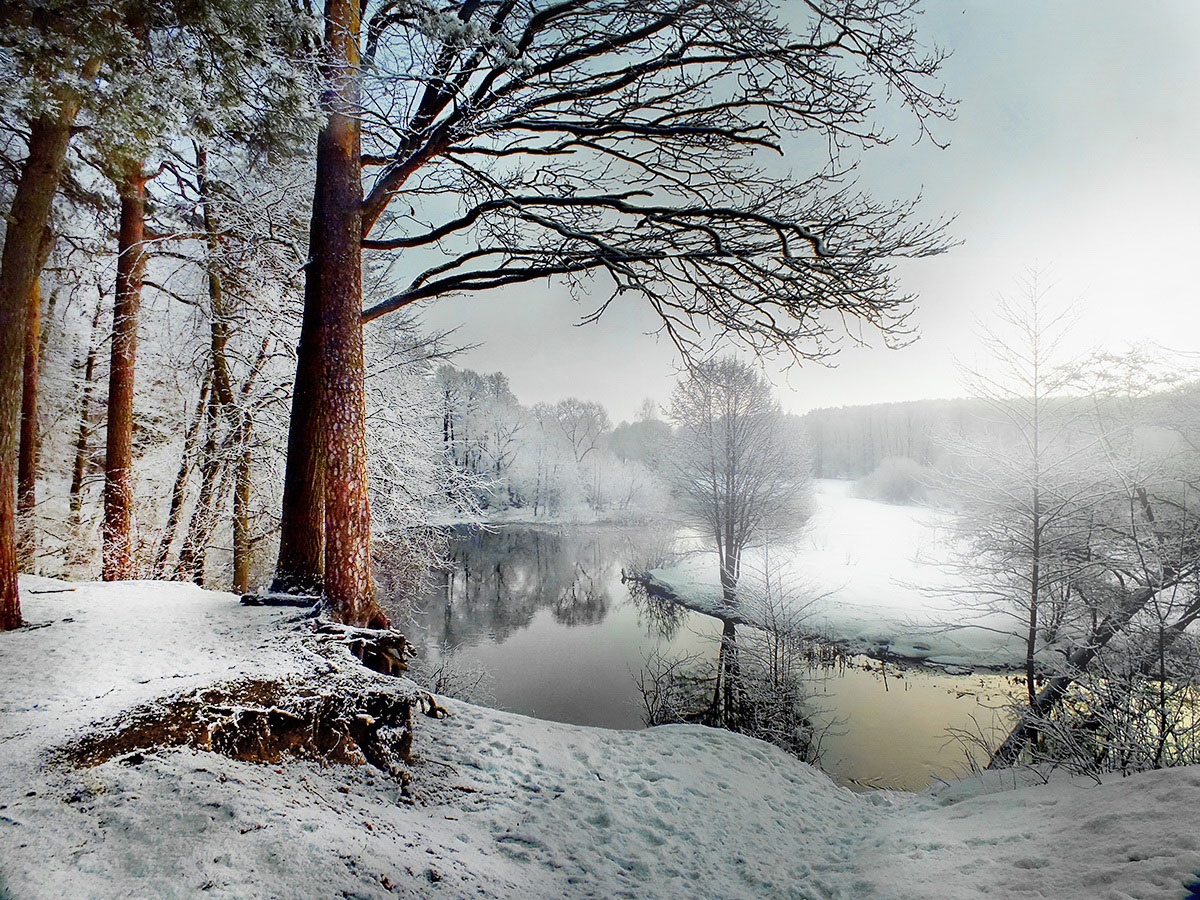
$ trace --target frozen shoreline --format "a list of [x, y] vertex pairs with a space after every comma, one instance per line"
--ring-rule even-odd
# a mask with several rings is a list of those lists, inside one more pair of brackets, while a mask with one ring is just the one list
[[[934, 509], [910, 506], [894, 506], [850, 497], [850, 482], [816, 481], [813, 517], [803, 533], [791, 542], [770, 547], [768, 560], [773, 579], [793, 591], [792, 604], [803, 607], [804, 627], [833, 641], [844, 643], [851, 653], [930, 664], [952, 672], [980, 668], [1002, 670], [1020, 667], [1024, 651], [1011, 619], [999, 612], [976, 613], [955, 599], [967, 593], [952, 565], [951, 514]], [[648, 575], [653, 588], [692, 609], [716, 616], [724, 612], [714, 553], [695, 552], [673, 566], [651, 569]], [[743, 561], [743, 584], [752, 585], [756, 574], [767, 568], [762, 549], [752, 549]], [[748, 610], [741, 615], [752, 621], [755, 613]]]

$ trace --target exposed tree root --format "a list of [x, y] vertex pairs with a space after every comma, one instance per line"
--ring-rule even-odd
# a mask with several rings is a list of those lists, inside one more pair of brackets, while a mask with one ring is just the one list
[[398, 777], [411, 757], [414, 697], [411, 693], [367, 687], [350, 679], [338, 678], [320, 688], [295, 681], [244, 680], [215, 685], [135, 708], [116, 722], [79, 741], [62, 754], [66, 761], [86, 767], [155, 748], [188, 746], [245, 761], [275, 763], [287, 757], [316, 760], [325, 764], [370, 765]]
[[315, 626], [317, 634], [342, 644], [368, 668], [386, 675], [398, 676], [407, 670], [407, 661], [412, 655], [411, 649], [403, 633], [393, 629], [377, 629], [357, 628], [320, 619]]
[[276, 763], [286, 757], [315, 760], [325, 764], [368, 764], [403, 780], [412, 749], [414, 708], [436, 719], [449, 714], [433, 697], [408, 682], [373, 676], [357, 663], [392, 677], [405, 671], [410, 648], [399, 631], [359, 629], [319, 620], [301, 641], [323, 661], [308, 678], [298, 675], [282, 680], [247, 678], [213, 685], [147, 703], [104, 725], [60, 753], [60, 759], [85, 768], [159, 747], [192, 747], [246, 761]]

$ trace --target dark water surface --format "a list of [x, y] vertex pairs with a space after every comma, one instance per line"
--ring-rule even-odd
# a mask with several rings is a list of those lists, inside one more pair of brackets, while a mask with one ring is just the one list
[[[612, 728], [643, 728], [637, 677], [650, 653], [716, 655], [721, 623], [707, 616], [645, 602], [621, 582], [621, 569], [640, 570], [652, 565], [669, 535], [651, 528], [585, 527], [538, 528], [510, 525], [489, 532], [458, 528], [453, 536], [451, 570], [442, 574], [419, 604], [417, 627], [425, 658], [436, 664], [443, 647], [456, 648], [458, 666], [481, 667], [488, 673], [489, 700], [499, 708], [551, 720]], [[814, 719], [831, 727], [823, 742], [823, 767], [843, 783], [916, 790], [939, 778], [955, 778], [966, 770], [963, 746], [947, 737], [946, 728], [989, 731], [995, 725], [990, 707], [1001, 704], [1004, 679], [910, 671], [883, 679], [879, 672], [851, 667], [840, 673], [813, 677]]]

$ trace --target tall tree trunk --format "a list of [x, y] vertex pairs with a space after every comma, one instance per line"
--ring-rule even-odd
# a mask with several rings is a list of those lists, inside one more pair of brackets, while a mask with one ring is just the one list
[[[41, 301], [40, 280], [35, 279], [30, 295], [25, 332], [17, 489], [17, 506], [19, 538], [18, 551], [20, 566], [27, 568], [32, 562], [34, 546], [34, 531], [32, 518], [36, 504], [36, 490], [39, 456], [38, 389], [41, 334]], [[44, 268], [46, 254], [43, 253], [38, 268]]]
[[238, 417], [238, 424], [233, 437], [233, 449], [238, 455], [234, 475], [233, 539], [233, 591], [241, 593], [250, 591], [250, 566], [254, 540], [251, 536], [250, 504], [253, 484], [253, 456], [251, 449], [254, 421], [249, 399], [254, 382], [268, 361], [271, 343], [269, 339], [264, 339], [260, 347], [258, 356], [240, 390], [240, 403], [235, 412]]
[[322, 346], [319, 277], [315, 270], [319, 249], [318, 213], [315, 206], [310, 234], [310, 258], [306, 281], [304, 314], [297, 356], [297, 369], [293, 391], [281, 518], [279, 553], [271, 590], [286, 593], [320, 593], [324, 578], [324, 454], [321, 385], [324, 367]]
[[322, 402], [321, 395], [323, 372], [322, 302], [318, 261], [322, 256], [322, 197], [319, 191], [315, 194], [310, 227], [303, 318], [297, 354], [297, 370], [293, 390], [281, 516], [279, 553], [271, 590], [283, 593], [316, 594], [322, 591], [324, 574], [324, 456]]
[[367, 477], [365, 377], [362, 325], [362, 210], [361, 131], [358, 119], [359, 6], [350, 0], [326, 0], [326, 46], [332, 50], [337, 70], [335, 88], [328, 98], [330, 115], [318, 139], [316, 189], [321, 217], [320, 253], [308, 275], [319, 279], [324, 353], [322, 387], [325, 448], [325, 596], [332, 618], [348, 624], [372, 627], [386, 626], [388, 620], [375, 600], [370, 560], [370, 513]]
[[119, 188], [121, 196], [116, 285], [107, 414], [102, 567], [102, 578], [106, 581], [129, 579], [135, 574], [132, 540], [132, 483], [134, 383], [137, 331], [146, 258], [144, 241], [146, 178], [139, 166], [128, 173]]
[[16, 539], [16, 480], [18, 465], [18, 436], [24, 354], [24, 341], [12, 337], [25, 335], [30, 296], [38, 274], [38, 259], [49, 220], [53, 200], [61, 178], [72, 124], [80, 104], [71, 98], [60, 105], [57, 116], [43, 116], [32, 123], [26, 160], [22, 167], [8, 219], [3, 252], [0, 256], [0, 333], [10, 337], [0, 342], [0, 630], [14, 629], [22, 624], [17, 578]]
[[89, 346], [83, 366], [83, 376], [80, 406], [80, 422], [75, 444], [72, 474], [69, 490], [69, 501], [70, 519], [73, 526], [77, 528], [80, 522], [82, 506], [82, 489], [88, 454], [88, 439], [91, 431], [90, 420], [90, 411], [91, 399], [94, 387], [94, 374], [100, 348], [96, 336], [104, 304], [102, 295], [97, 304], [91, 327]]
[[208, 395], [212, 380], [211, 373], [207, 373], [203, 382], [193, 421], [186, 433], [179, 468], [174, 482], [166, 521], [154, 562], [154, 572], [157, 577], [164, 580], [167, 576], [167, 558], [177, 530], [186, 494], [186, 488], [192, 465], [192, 460], [207, 406]]
[[361, 313], [362, 292], [361, 253], [362, 220], [361, 137], [357, 116], [360, 17], [358, 5], [347, 0], [327, 0], [325, 11], [327, 61], [324, 73], [328, 87], [321, 99], [329, 117], [318, 138], [316, 182], [305, 293], [305, 305], [290, 426], [280, 551], [273, 589], [303, 591], [322, 583], [331, 615], [339, 621], [360, 625], [384, 625], [388, 621], [375, 601], [370, 568], [370, 515], [366, 476], [365, 392]]
[[250, 504], [252, 489], [252, 457], [249, 447], [249, 427], [243, 437], [242, 452], [237, 464], [234, 492], [233, 531], [233, 577], [232, 590], [236, 593], [244, 593], [250, 590], [250, 571], [252, 550]]

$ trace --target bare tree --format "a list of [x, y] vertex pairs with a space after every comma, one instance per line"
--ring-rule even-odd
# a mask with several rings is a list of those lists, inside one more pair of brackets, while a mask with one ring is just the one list
[[807, 762], [816, 762], [820, 757], [822, 733], [813, 724], [809, 682], [814, 668], [838, 665], [843, 660], [836, 649], [813, 633], [805, 615], [815, 596], [798, 586], [782, 584], [770, 570], [769, 561], [762, 571], [748, 573], [743, 591], [747, 620], [740, 628], [729, 620], [725, 622], [715, 663], [696, 656], [674, 657], [653, 654], [637, 677], [647, 725], [694, 722], [746, 734], [774, 744]]
[[674, 388], [669, 414], [676, 427], [676, 448], [672, 478], [683, 504], [685, 515], [715, 546], [719, 561], [721, 586], [725, 603], [734, 606], [743, 553], [751, 544], [799, 527], [806, 517], [806, 499], [810, 478], [806, 460], [795, 443], [788, 441], [782, 413], [768, 382], [754, 367], [730, 356], [700, 365]]
[[964, 374], [967, 385], [984, 406], [986, 422], [973, 427], [974, 433], [988, 435], [986, 441], [961, 438], [957, 450], [965, 463], [951, 475], [950, 491], [965, 500], [961, 528], [969, 548], [964, 555], [971, 582], [982, 594], [984, 608], [1000, 607], [1015, 620], [1014, 632], [1023, 640], [1028, 700], [1032, 705], [1036, 691], [1037, 656], [1043, 642], [1061, 627], [1083, 560], [1077, 552], [1089, 523], [1085, 506], [1095, 499], [1095, 480], [1089, 470], [1097, 446], [1082, 424], [1081, 403], [1066, 393], [1074, 374], [1061, 355], [1062, 343], [1074, 321], [1070, 307], [1056, 306], [1048, 298], [1043, 276], [1035, 272], [1025, 278], [1019, 299], [1000, 299], [993, 319], [980, 329], [988, 361]]
[[586, 458], [597, 450], [603, 435], [610, 430], [611, 424], [607, 413], [600, 403], [568, 398], [553, 404], [552, 414], [570, 445], [573, 451], [577, 464], [582, 464]]
[[[882, 204], [854, 190], [841, 150], [888, 140], [869, 120], [879, 90], [911, 110], [922, 127], [951, 110], [934, 82], [942, 54], [923, 50], [915, 36], [915, 0], [805, 2], [802, 22], [790, 27], [767, 0], [562, 0], [545, 5], [467, 0], [450, 4], [379, 2], [365, 6], [330, 0], [325, 4], [326, 124], [320, 139], [306, 309], [293, 414], [283, 534], [311, 547], [324, 502], [326, 596], [335, 615], [350, 622], [376, 618], [364, 569], [370, 524], [364, 481], [360, 323], [424, 299], [559, 276], [574, 284], [594, 274], [615, 291], [640, 296], [657, 311], [667, 334], [683, 349], [697, 349], [699, 320], [758, 349], [781, 349], [802, 358], [828, 355], [835, 322], [854, 320], [897, 338], [911, 306], [890, 277], [894, 259], [940, 252], [943, 230], [915, 221], [913, 203]], [[760, 151], [780, 149], [785, 134], [812, 133], [830, 158], [798, 178], [778, 177], [762, 167]], [[362, 251], [403, 251], [402, 288], [363, 311], [360, 268]], [[302, 442], [320, 434], [327, 453], [323, 490]]]
[[1190, 697], [1198, 678], [1194, 645], [1185, 632], [1200, 615], [1200, 592], [1196, 590], [1200, 544], [1200, 508], [1196, 475], [1200, 464], [1186, 427], [1181, 427], [1178, 398], [1166, 393], [1158, 404], [1153, 395], [1177, 377], [1168, 370], [1164, 381], [1137, 351], [1121, 359], [1103, 356], [1085, 369], [1093, 410], [1092, 427], [1106, 477], [1088, 504], [1090, 526], [1074, 554], [1087, 563], [1075, 580], [1076, 627], [1064, 628], [1057, 642], [1062, 654], [993, 756], [992, 766], [1016, 763], [1025, 755], [1124, 770], [1164, 765], [1194, 753], [1195, 732], [1179, 720], [1181, 697]]

